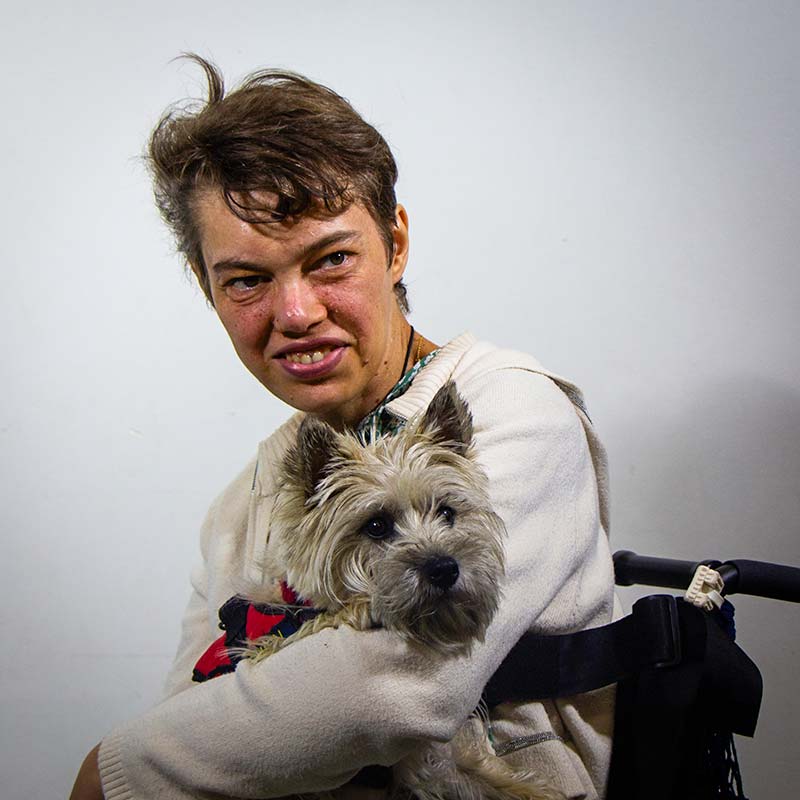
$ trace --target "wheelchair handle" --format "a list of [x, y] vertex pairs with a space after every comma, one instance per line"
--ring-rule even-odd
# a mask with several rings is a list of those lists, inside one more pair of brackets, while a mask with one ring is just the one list
[[723, 594], [730, 595], [737, 593], [800, 603], [800, 568], [766, 562], [739, 559], [722, 562], [710, 559], [695, 562], [638, 555], [631, 551], [618, 551], [613, 555], [616, 585], [629, 586], [635, 584], [681, 589], [688, 587], [698, 566], [705, 565], [719, 572], [725, 584]]

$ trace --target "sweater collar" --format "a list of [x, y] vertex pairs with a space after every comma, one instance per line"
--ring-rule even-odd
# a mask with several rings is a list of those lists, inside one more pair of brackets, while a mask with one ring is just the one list
[[477, 340], [471, 333], [464, 333], [452, 340], [441, 348], [435, 358], [421, 370], [405, 393], [386, 405], [387, 410], [406, 421], [426, 409], [436, 393], [449, 379], [461, 358]]

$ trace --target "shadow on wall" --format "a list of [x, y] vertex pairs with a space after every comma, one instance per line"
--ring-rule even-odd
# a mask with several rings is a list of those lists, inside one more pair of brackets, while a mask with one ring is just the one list
[[[706, 385], [699, 390], [688, 387], [686, 397], [668, 418], [633, 418], [611, 444], [613, 493], [612, 542], [614, 549], [630, 549], [641, 553], [693, 560], [704, 558], [750, 558], [800, 566], [800, 393], [787, 386], [750, 375], [740, 375]], [[761, 668], [765, 687], [759, 726], [754, 740], [737, 740], [748, 796], [777, 797], [793, 796], [800, 781], [800, 693], [796, 677], [800, 662], [800, 605], [735, 595], [738, 642]], [[662, 590], [636, 588], [620, 590], [626, 611], [639, 596]]]

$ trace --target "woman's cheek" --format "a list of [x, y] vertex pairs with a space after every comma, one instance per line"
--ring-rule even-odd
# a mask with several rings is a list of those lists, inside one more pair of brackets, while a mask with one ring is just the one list
[[269, 310], [264, 303], [250, 303], [252, 304], [227, 307], [218, 313], [225, 328], [238, 350], [242, 346], [251, 345], [264, 345], [268, 337], [270, 328], [269, 318]]
[[355, 291], [336, 291], [330, 290], [319, 296], [327, 311], [328, 318], [335, 323], [344, 324], [361, 321], [367, 312], [364, 301]]

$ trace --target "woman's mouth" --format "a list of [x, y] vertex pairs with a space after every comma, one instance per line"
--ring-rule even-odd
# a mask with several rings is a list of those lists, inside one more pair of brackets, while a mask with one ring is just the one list
[[296, 364], [309, 364], [321, 362], [327, 354], [331, 352], [333, 348], [329, 346], [309, 351], [294, 353], [287, 353], [285, 356], [286, 360]]
[[277, 357], [277, 361], [288, 374], [296, 378], [305, 379], [316, 379], [326, 376], [338, 365], [347, 349], [346, 345], [334, 344], [320, 344], [309, 349], [286, 352]]

